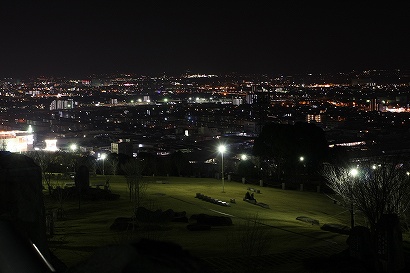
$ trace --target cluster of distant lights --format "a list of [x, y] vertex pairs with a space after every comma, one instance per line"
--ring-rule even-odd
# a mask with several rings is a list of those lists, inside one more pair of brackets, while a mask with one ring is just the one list
[[410, 109], [404, 108], [405, 107], [402, 107], [398, 108], [386, 108], [386, 111], [389, 112], [399, 113], [404, 112], [410, 112]]
[[[353, 177], [355, 177], [359, 175], [359, 173], [360, 175], [359, 166], [355, 167], [354, 167], [349, 170], [349, 175]], [[376, 169], [381, 167], [383, 165], [379, 164], [374, 164], [370, 167], [374, 170], [376, 170]], [[408, 170], [406, 173], [407, 176], [410, 176], [410, 172]]]
[[190, 74], [192, 75], [187, 75], [186, 78], [207, 78], [218, 77], [217, 75], [211, 74], [207, 75], [209, 74]]

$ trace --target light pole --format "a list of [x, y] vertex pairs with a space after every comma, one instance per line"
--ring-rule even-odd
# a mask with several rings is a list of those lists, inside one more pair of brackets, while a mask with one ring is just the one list
[[226, 152], [226, 148], [225, 145], [220, 145], [218, 148], [218, 150], [221, 154], [221, 162], [222, 178], [222, 192], [224, 192], [224, 167], [223, 162], [224, 164], [223, 160], [224, 162], [224, 155], [223, 157], [225, 150]]
[[70, 145], [70, 148], [73, 153], [77, 150], [77, 145], [73, 143], [73, 144]]
[[304, 156], [300, 156], [299, 159], [299, 161], [301, 165], [301, 167], [299, 167], [299, 177], [300, 181], [299, 181], [301, 185], [301, 189], [303, 186], [303, 178], [307, 179], [306, 178], [305, 173], [305, 165], [304, 160], [305, 160]]
[[105, 175], [104, 165], [104, 161], [106, 157], [106, 154], [102, 154], [101, 156], [103, 168], [102, 169], [102, 175]]
[[[77, 145], [74, 143], [70, 145], [71, 152], [74, 154], [75, 153], [77, 149]], [[73, 169], [74, 174], [75, 172], [75, 159], [73, 155], [71, 158], [71, 162], [73, 166], [72, 165]]]
[[353, 187], [355, 182], [355, 178], [358, 174], [359, 172], [357, 168], [352, 168], [349, 173], [350, 176], [352, 176], [351, 190], [350, 195], [351, 200], [349, 201], [351, 202], [350, 207], [350, 211], [351, 225], [351, 229], [353, 229], [355, 224], [354, 213], [354, 206], [352, 193], [353, 191]]

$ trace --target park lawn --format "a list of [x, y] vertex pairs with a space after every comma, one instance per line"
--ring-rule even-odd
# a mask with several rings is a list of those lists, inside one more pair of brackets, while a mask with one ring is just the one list
[[[232, 256], [241, 254], [240, 239], [247, 223], [246, 219], [253, 217], [263, 224], [262, 233], [269, 243], [264, 252], [269, 253], [277, 253], [297, 249], [328, 245], [345, 245], [347, 236], [321, 230], [320, 226], [326, 223], [333, 223], [349, 225], [350, 217], [346, 209], [336, 204], [326, 196], [320, 193], [294, 191], [244, 184], [237, 182], [225, 181], [223, 193], [221, 180], [206, 178], [164, 177], [143, 177], [149, 183], [144, 199], [144, 206], [151, 210], [160, 209], [164, 210], [171, 209], [177, 212], [186, 211], [188, 219], [193, 214], [205, 213], [212, 215], [230, 215], [234, 226], [214, 227], [208, 231], [187, 231], [187, 223], [170, 223], [163, 225], [159, 231], [117, 232], [110, 230], [110, 226], [117, 217], [132, 217], [133, 207], [128, 198], [127, 186], [123, 176], [111, 176], [109, 181], [112, 192], [121, 195], [120, 200], [108, 201], [82, 201], [80, 210], [78, 201], [64, 201], [65, 218], [55, 223], [55, 235], [49, 240], [50, 248], [56, 256], [62, 260], [69, 267], [87, 258], [98, 248], [110, 245], [135, 241], [143, 237], [158, 240], [174, 242], [180, 245], [194, 255], [198, 257]], [[268, 209], [248, 203], [242, 200], [248, 187], [260, 190], [260, 193], [255, 193], [256, 200], [269, 205]], [[197, 192], [227, 202], [234, 198], [236, 202], [227, 207], [214, 204], [195, 198]], [[319, 221], [320, 225], [314, 225], [296, 220], [297, 216], [306, 216]], [[105, 183], [107, 178], [102, 176], [90, 177], [90, 185]], [[46, 208], [58, 208], [56, 201], [50, 200], [45, 191]]]

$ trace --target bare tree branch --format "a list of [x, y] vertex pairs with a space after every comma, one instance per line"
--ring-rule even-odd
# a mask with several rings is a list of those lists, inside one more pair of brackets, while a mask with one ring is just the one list
[[134, 202], [136, 207], [139, 207], [143, 198], [145, 191], [147, 187], [147, 183], [143, 179], [142, 175], [143, 167], [143, 163], [139, 160], [133, 158], [129, 160], [125, 163], [120, 166], [124, 172], [127, 183], [129, 194], [130, 201]]
[[323, 174], [327, 181], [328, 186], [343, 200], [344, 204], [352, 204], [363, 213], [369, 222], [371, 228], [373, 229], [383, 214], [395, 213], [399, 216], [403, 216], [409, 206], [410, 200], [410, 180], [405, 165], [401, 163], [396, 159], [388, 158], [379, 158], [377, 161], [361, 163], [358, 169], [360, 173], [355, 177], [349, 176], [350, 170], [344, 167], [340, 167], [333, 165], [326, 165]]

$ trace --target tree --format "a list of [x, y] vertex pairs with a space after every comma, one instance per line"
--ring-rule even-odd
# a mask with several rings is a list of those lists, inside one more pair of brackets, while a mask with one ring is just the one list
[[143, 161], [133, 158], [132, 158], [127, 161], [121, 165], [121, 169], [123, 170], [127, 183], [129, 194], [130, 201], [134, 203], [136, 208], [139, 207], [142, 201], [147, 187], [147, 183], [143, 179], [142, 173], [144, 168]]
[[140, 158], [145, 162], [144, 175], [152, 176], [157, 174], [157, 156], [153, 154], [145, 152], [140, 152], [138, 156]]
[[7, 149], [7, 144], [6, 139], [1, 139], [0, 147], [0, 151], [6, 151]]
[[77, 191], [78, 189], [79, 201], [79, 210], [81, 207], [81, 203], [82, 193], [86, 192], [89, 188], [90, 184], [89, 177], [89, 171], [87, 167], [88, 166], [82, 165], [81, 164], [75, 174], [75, 184]]
[[178, 176], [182, 176], [184, 172], [186, 172], [187, 169], [189, 164], [187, 159], [183, 152], [179, 150], [179, 151], [174, 152], [171, 157], [177, 171]]
[[79, 166], [83, 165], [87, 167], [89, 171], [90, 174], [96, 175], [96, 158], [93, 156], [86, 154], [83, 155], [77, 159], [77, 165]]
[[54, 152], [48, 151], [29, 151], [25, 153], [28, 157], [32, 158], [37, 165], [40, 166], [43, 176], [42, 174], [43, 184], [45, 182], [48, 188], [50, 194], [52, 193], [51, 176], [51, 165], [56, 163], [58, 159], [58, 155]]
[[272, 160], [274, 164], [276, 176], [279, 179], [283, 178], [283, 175], [288, 176], [294, 174], [294, 170], [297, 165], [301, 156], [304, 156], [304, 164], [308, 173], [312, 174], [317, 173], [321, 165], [326, 159], [328, 155], [328, 144], [323, 130], [314, 124], [302, 122], [298, 122], [293, 125], [285, 124], [269, 123], [264, 126], [261, 133], [255, 140], [253, 148], [253, 155], [260, 157], [262, 161], [266, 163], [267, 166], [272, 165], [267, 161]]
[[87, 166], [83, 165], [80, 165], [75, 175], [75, 186], [81, 191], [86, 191], [90, 186], [89, 170], [88, 170]]
[[112, 174], [115, 176], [117, 174], [117, 170], [119, 165], [119, 159], [116, 157], [113, 156], [109, 157], [109, 159], [107, 163], [108, 163], [108, 167], [109, 165], [112, 171]]
[[258, 167], [254, 164], [254, 160], [251, 159], [247, 160], [241, 160], [238, 164], [236, 173], [241, 177], [257, 177], [258, 175]]
[[397, 159], [381, 158], [374, 162], [367, 162], [360, 165], [357, 170], [358, 174], [354, 176], [351, 169], [334, 165], [325, 165], [323, 173], [329, 187], [340, 197], [343, 204], [350, 207], [352, 219], [352, 225], [354, 225], [353, 212], [354, 207], [362, 212], [367, 219], [371, 230], [374, 231], [377, 224], [383, 214], [397, 214], [399, 217], [404, 215], [410, 203], [410, 181], [408, 173], [404, 165]]
[[[234, 246], [234, 249], [241, 251], [238, 254], [248, 257], [255, 256], [260, 256], [264, 254], [267, 250], [272, 239], [269, 227], [263, 221], [258, 214], [253, 215], [249, 215], [241, 219], [242, 223], [235, 228], [234, 230], [227, 235], [227, 246], [229, 246], [229, 251], [233, 250], [232, 246]], [[253, 267], [252, 263], [249, 267]]]

